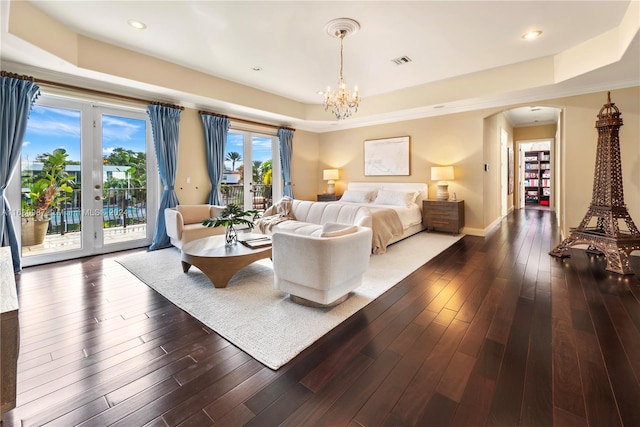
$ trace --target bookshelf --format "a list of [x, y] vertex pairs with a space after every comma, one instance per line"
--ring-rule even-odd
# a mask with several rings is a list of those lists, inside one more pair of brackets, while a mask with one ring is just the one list
[[538, 205], [549, 206], [551, 193], [551, 179], [550, 156], [550, 151], [526, 151], [524, 154], [524, 193], [526, 205]]

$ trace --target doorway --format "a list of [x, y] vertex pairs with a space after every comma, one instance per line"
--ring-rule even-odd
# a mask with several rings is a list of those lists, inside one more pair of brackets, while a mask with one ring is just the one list
[[544, 139], [546, 140], [528, 141], [518, 141], [519, 165], [519, 207], [522, 208], [544, 210], [550, 210], [552, 206], [552, 190], [555, 184], [555, 178], [552, 173], [552, 153], [553, 139]]
[[11, 206], [20, 206], [20, 214], [13, 217], [19, 240], [23, 265], [28, 266], [150, 245], [157, 215], [157, 197], [158, 179], [155, 164], [153, 149], [149, 119], [144, 110], [97, 106], [88, 102], [48, 96], [43, 96], [37, 102], [30, 113], [21, 153], [20, 167], [14, 174], [10, 188]]

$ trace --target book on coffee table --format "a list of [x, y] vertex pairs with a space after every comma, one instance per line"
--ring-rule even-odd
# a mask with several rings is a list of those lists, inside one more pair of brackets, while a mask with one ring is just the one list
[[244, 240], [239, 240], [241, 244], [242, 244], [250, 248], [257, 248], [261, 247], [270, 246], [272, 243], [271, 238], [268, 236], [263, 236], [265, 237], [252, 238]]

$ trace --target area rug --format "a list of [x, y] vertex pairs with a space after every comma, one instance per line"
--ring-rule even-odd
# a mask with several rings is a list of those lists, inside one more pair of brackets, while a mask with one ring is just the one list
[[232, 343], [268, 367], [275, 370], [284, 365], [307, 347], [428, 261], [446, 249], [462, 237], [423, 232], [390, 246], [384, 255], [371, 255], [370, 265], [364, 276], [363, 283], [344, 303], [332, 308], [313, 308], [299, 305], [289, 300], [288, 295], [274, 288], [272, 264], [270, 259], [258, 261], [239, 271], [230, 281], [226, 288], [216, 289], [202, 272], [193, 265], [186, 275], [182, 270], [179, 250], [172, 248], [132, 255], [117, 259], [119, 263], [149, 286]]

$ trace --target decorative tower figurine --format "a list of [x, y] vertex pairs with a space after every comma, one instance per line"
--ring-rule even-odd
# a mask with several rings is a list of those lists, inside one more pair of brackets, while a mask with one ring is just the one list
[[[567, 252], [570, 247], [579, 244], [588, 244], [588, 251], [604, 254], [607, 260], [607, 270], [620, 274], [633, 274], [629, 260], [630, 253], [635, 250], [640, 250], [640, 234], [629, 214], [624, 201], [619, 139], [619, 129], [623, 124], [620, 111], [611, 100], [609, 91], [607, 103], [601, 108], [596, 125], [598, 132], [598, 140], [593, 188], [592, 201], [584, 218], [578, 227], [571, 231], [570, 235], [548, 254], [557, 257], [570, 257]], [[628, 231], [619, 230], [619, 220], [623, 220]], [[597, 219], [595, 226], [590, 225], [593, 219]]]

